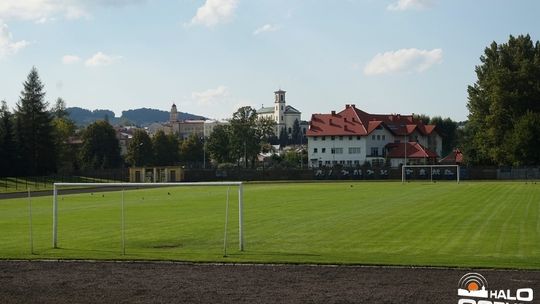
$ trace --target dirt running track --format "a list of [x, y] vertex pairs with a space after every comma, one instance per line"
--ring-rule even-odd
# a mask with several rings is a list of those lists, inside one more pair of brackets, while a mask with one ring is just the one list
[[[432, 303], [457, 303], [457, 284], [462, 275], [472, 270], [463, 269], [407, 268], [358, 267], [352, 266], [245, 265], [231, 265], [135, 262], [23, 261], [0, 261], [0, 303]], [[535, 301], [530, 303], [540, 303], [540, 271], [483, 270], [479, 270], [487, 279], [490, 289], [501, 289], [534, 288]]]

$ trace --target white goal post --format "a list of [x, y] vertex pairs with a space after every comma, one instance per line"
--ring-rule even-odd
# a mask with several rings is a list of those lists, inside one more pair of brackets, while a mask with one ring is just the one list
[[[159, 187], [209, 186], [238, 186], [238, 201], [239, 237], [239, 247], [240, 251], [244, 251], [243, 224], [243, 182], [168, 182], [164, 183], [53, 183], [53, 221], [52, 242], [53, 248], [58, 248], [58, 189], [64, 187], [93, 187], [116, 188], [124, 190], [125, 188], [148, 187], [154, 188]], [[123, 226], [123, 206], [124, 202], [123, 193], [122, 194], [122, 228]], [[124, 253], [124, 239], [122, 236], [122, 250]], [[228, 208], [228, 196], [229, 192], [227, 190], [227, 210]]]
[[460, 169], [459, 165], [403, 165], [402, 168], [402, 183], [405, 183], [407, 176], [407, 168], [412, 168], [410, 169], [419, 168], [428, 168], [429, 170], [429, 177], [431, 181], [433, 181], [434, 167], [436, 171], [440, 168], [455, 168], [456, 172], [456, 180], [458, 184], [460, 181]]

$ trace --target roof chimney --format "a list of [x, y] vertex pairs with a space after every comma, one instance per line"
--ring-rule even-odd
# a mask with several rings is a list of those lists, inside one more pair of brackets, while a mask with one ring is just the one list
[[347, 109], [351, 106], [348, 104], [344, 105], [346, 106], [346, 110]]
[[331, 113], [332, 116], [336, 115], [336, 111], [334, 110], [332, 110]]
[[349, 105], [353, 108], [355, 108], [355, 104], [353, 104]]

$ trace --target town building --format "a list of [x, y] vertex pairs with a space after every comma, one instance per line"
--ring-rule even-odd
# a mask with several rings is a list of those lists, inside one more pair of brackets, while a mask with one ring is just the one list
[[256, 111], [259, 118], [269, 118], [273, 119], [276, 123], [275, 135], [278, 136], [284, 127], [288, 134], [291, 138], [294, 123], [297, 120], [299, 124], [302, 131], [302, 134], [306, 134], [308, 126], [308, 122], [302, 122], [301, 117], [301, 112], [292, 106], [286, 104], [286, 98], [285, 96], [286, 92], [280, 89], [274, 92], [274, 105], [271, 107], [264, 107], [264, 105]]
[[371, 165], [387, 165], [397, 167], [404, 163], [411, 164], [434, 164], [442, 151], [442, 139], [434, 125], [427, 125], [412, 115], [388, 114], [369, 114], [357, 108], [353, 105], [346, 105], [344, 110], [337, 113], [333, 111], [329, 114], [313, 114], [307, 131], [308, 145], [308, 158], [310, 167], [316, 167], [340, 165], [350, 167], [363, 165], [367, 163]]
[[170, 113], [169, 121], [164, 123], [153, 123], [148, 126], [147, 130], [150, 136], [154, 136], [158, 131], [162, 131], [166, 134], [176, 134], [181, 139], [185, 139], [193, 135], [200, 137], [209, 137], [216, 126], [221, 125], [228, 124], [228, 121], [206, 120], [178, 120], [178, 111], [176, 106], [173, 102]]

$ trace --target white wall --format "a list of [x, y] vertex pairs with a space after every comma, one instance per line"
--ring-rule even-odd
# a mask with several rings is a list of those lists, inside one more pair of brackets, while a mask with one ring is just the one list
[[299, 124], [301, 122], [299, 114], [285, 114], [284, 117], [285, 126], [288, 133], [290, 127], [291, 129], [291, 134], [287, 133], [290, 135], [292, 134], [292, 130], [294, 123], [295, 120], [298, 120]]
[[[366, 154], [371, 156], [371, 148], [374, 147], [378, 148], [378, 157], [383, 157], [384, 147], [389, 143], [393, 143], [395, 139], [392, 133], [385, 128], [377, 129], [367, 136], [366, 137]], [[401, 143], [403, 140], [401, 138]], [[400, 138], [395, 138], [398, 139]]]
[[[331, 136], [325, 136], [325, 140], [322, 140], [323, 136], [317, 136], [316, 141], [313, 136], [308, 136], [308, 161], [310, 167], [319, 167], [319, 161], [322, 161], [322, 165], [330, 166], [335, 162], [338, 164], [349, 165], [353, 166], [357, 164], [362, 165], [366, 159], [366, 138], [364, 137], [357, 138], [357, 136], [352, 136], [352, 139], [349, 139], [349, 136], [342, 136], [341, 140], [339, 136], [335, 136], [333, 141]], [[360, 148], [360, 154], [349, 154], [349, 148]], [[332, 154], [332, 148], [343, 148], [342, 153], [336, 153]], [[317, 149], [317, 153], [314, 153], [315, 149]], [[311, 161], [316, 158], [315, 162]], [[323, 153], [323, 148], [326, 151]]]

